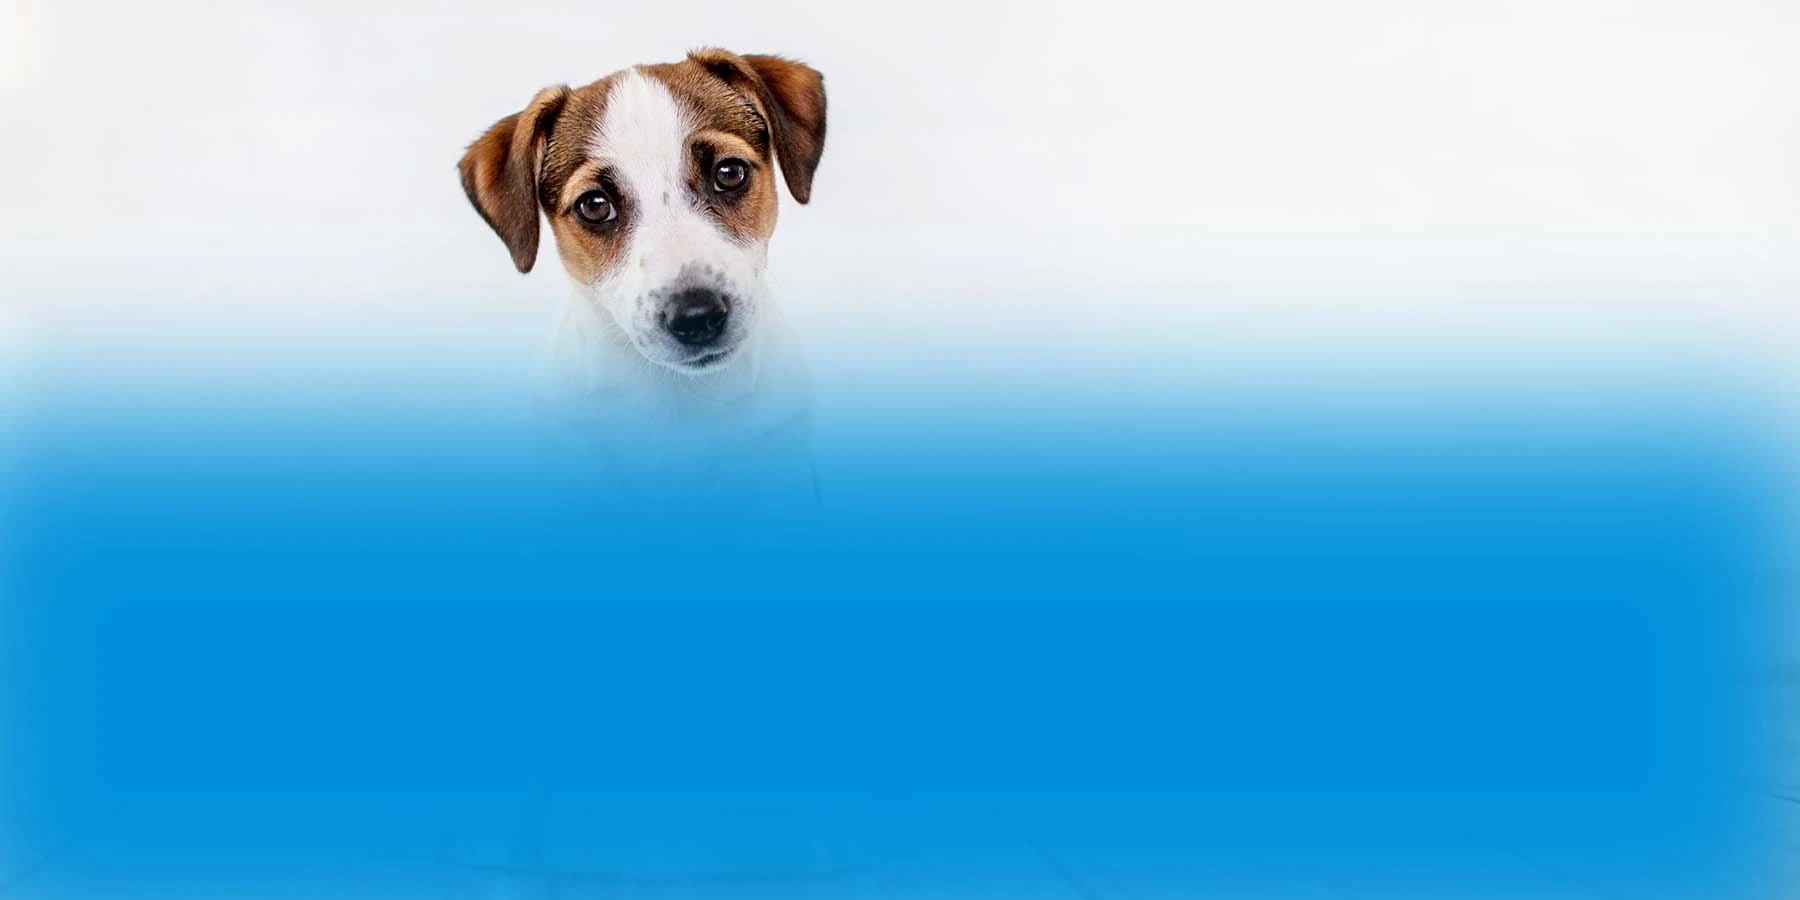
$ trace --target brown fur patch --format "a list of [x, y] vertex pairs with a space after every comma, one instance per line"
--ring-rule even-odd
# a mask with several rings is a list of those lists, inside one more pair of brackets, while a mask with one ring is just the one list
[[741, 56], [710, 47], [690, 54], [688, 62], [695, 63], [725, 83], [756, 98], [772, 119], [773, 135], [782, 169], [791, 193], [802, 204], [809, 201], [813, 178], [823, 151], [826, 131], [826, 96], [822, 77], [819, 72], [801, 63], [776, 56], [754, 54]]
[[535, 262], [538, 240], [537, 186], [542, 147], [571, 93], [561, 86], [543, 89], [522, 112], [500, 120], [470, 146], [459, 165], [464, 191], [482, 217], [505, 242], [520, 273], [529, 272]]

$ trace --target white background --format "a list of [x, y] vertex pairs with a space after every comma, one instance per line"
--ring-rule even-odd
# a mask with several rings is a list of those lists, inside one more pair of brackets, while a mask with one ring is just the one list
[[1227, 365], [1279, 372], [1338, 358], [1360, 371], [1406, 357], [1429, 369], [1478, 350], [1494, 363], [1641, 360], [1784, 358], [1794, 351], [1800, 194], [1800, 5], [1739, 0], [1521, 2], [1023, 3], [158, 3], [6, 1], [0, 19], [1, 312], [14, 348], [40, 349], [125, 328], [104, 355], [193, 341], [315, 359], [320, 350], [430, 362], [488, 351], [497, 362], [525, 352], [565, 289], [553, 255], [523, 279], [460, 194], [453, 166], [468, 141], [549, 83], [581, 84], [630, 63], [670, 60], [699, 45], [799, 56], [827, 74], [831, 132], [810, 207], [786, 203], [774, 250], [776, 278], [815, 355], [850, 365], [875, 348], [1015, 362], [1053, 349], [1147, 376]]
[[584, 83], [626, 64], [673, 59], [695, 45], [796, 55], [827, 73], [832, 101], [830, 153], [807, 229], [963, 226], [1047, 231], [1182, 228], [1232, 234], [1790, 236], [1800, 222], [1800, 190], [1794, 178], [1800, 36], [1793, 3], [1719, 2], [1327, 3], [831, 3], [87, 3], [8, 0], [0, 65], [6, 103], [7, 230], [66, 231], [141, 223], [263, 226], [379, 223], [397, 229], [444, 230], [446, 172], [465, 142], [549, 82]]

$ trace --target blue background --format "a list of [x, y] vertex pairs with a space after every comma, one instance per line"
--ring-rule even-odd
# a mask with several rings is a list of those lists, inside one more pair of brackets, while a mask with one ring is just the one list
[[[1535, 896], [1573, 884], [1634, 896], [1759, 896], [1773, 827], [1753, 816], [1742, 781], [1768, 748], [1746, 672], [1770, 615], [1779, 488], [1774, 441], [1742, 401], [1611, 396], [1556, 405], [1438, 398], [1385, 408], [1170, 394], [1031, 414], [997, 396], [872, 408], [823, 429], [823, 498], [735, 508], [715, 494], [652, 491], [627, 503], [570, 487], [567, 461], [531, 451], [522, 415], [474, 402], [456, 414], [390, 400], [339, 403], [73, 392], [36, 394], [8, 457], [6, 786], [20, 869], [40, 847], [79, 846], [82, 879], [34, 879], [43, 896], [109, 895], [157, 885], [190, 895], [308, 884], [335, 895], [378, 884], [383, 895], [445, 896], [444, 873], [573, 872], [590, 879], [671, 878], [728, 894], [745, 871], [804, 881], [843, 869], [985, 895], [1320, 893]], [[495, 829], [513, 836], [479, 850], [462, 836]]]

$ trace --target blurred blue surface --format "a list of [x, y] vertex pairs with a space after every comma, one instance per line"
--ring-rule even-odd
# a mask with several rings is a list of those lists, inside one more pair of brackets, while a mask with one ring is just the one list
[[1770, 832], [1747, 809], [1739, 780], [1763, 747], [1743, 671], [1773, 596], [1772, 529], [1780, 495], [1767, 434], [1731, 404], [1609, 400], [1582, 411], [1446, 402], [1375, 415], [1275, 405], [1233, 412], [1178, 398], [1159, 408], [1065, 408], [1052, 415], [878, 409], [824, 429], [825, 498], [732, 509], [712, 494], [653, 493], [627, 503], [569, 489], [565, 461], [533, 454], [504, 409], [445, 416], [374, 403], [336, 408], [104, 402], [84, 394], [33, 405], [8, 463], [6, 792], [24, 836], [86, 834], [90, 891], [112, 886], [297, 883], [267, 860], [303, 860], [322, 885], [381, 861], [424, 880], [394, 882], [430, 895], [429, 866], [630, 883], [863, 868], [1006, 891], [1080, 861], [1100, 879], [1181, 896], [1254, 884], [1299, 895], [1343, 875], [1435, 894], [1530, 895], [1553, 880], [1643, 896], [1750, 896]]

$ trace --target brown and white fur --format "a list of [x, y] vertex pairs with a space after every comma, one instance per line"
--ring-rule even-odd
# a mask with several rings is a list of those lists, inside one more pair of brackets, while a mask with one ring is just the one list
[[548, 221], [562, 265], [572, 283], [543, 359], [542, 381], [555, 416], [632, 477], [728, 478], [733, 464], [803, 448], [810, 402], [806, 376], [767, 283], [767, 247], [777, 222], [776, 165], [796, 202], [807, 203], [824, 142], [826, 102], [821, 75], [810, 67], [783, 58], [704, 49], [680, 62], [627, 68], [583, 87], [554, 86], [540, 91], [523, 111], [500, 120], [470, 146], [460, 165], [463, 187], [476, 209], [505, 243], [520, 273], [533, 269], [542, 221]]

